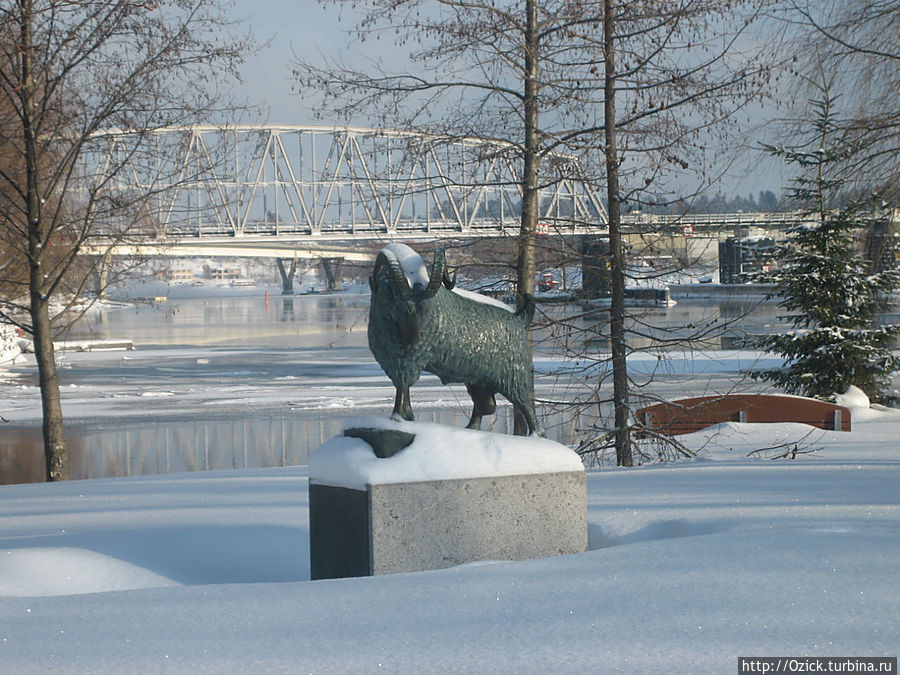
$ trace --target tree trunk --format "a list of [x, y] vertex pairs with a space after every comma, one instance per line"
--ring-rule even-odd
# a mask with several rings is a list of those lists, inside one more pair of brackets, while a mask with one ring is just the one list
[[535, 233], [538, 216], [538, 73], [537, 16], [537, 0], [526, 0], [525, 64], [524, 97], [523, 105], [524, 119], [524, 146], [522, 188], [522, 210], [518, 249], [517, 272], [517, 306], [522, 307], [524, 294], [534, 293], [534, 281], [536, 272], [535, 257]]
[[624, 256], [620, 226], [620, 210], [619, 183], [615, 112], [616, 78], [614, 43], [614, 0], [604, 0], [603, 38], [605, 69], [604, 94], [605, 160], [607, 182], [611, 304], [610, 315], [610, 327], [612, 358], [616, 461], [618, 466], [630, 467], [633, 463], [630, 439], [627, 366], [626, 362], [627, 348], [624, 331], [625, 310], [624, 305]]
[[[535, 250], [535, 235], [538, 216], [538, 69], [537, 0], [526, 0], [526, 19], [524, 59], [524, 98], [523, 103], [524, 125], [524, 141], [521, 220], [518, 246], [516, 303], [518, 308], [523, 307], [525, 294], [533, 294], [536, 273]], [[514, 412], [514, 433], [524, 435], [528, 433], [528, 425], [523, 415], [518, 410]], [[534, 398], [534, 380], [532, 371], [531, 397]]]
[[31, 0], [21, 0], [19, 5], [21, 24], [20, 36], [22, 99], [22, 124], [26, 179], [24, 199], [28, 236], [30, 307], [35, 357], [37, 362], [42, 403], [43, 421], [42, 429], [47, 481], [69, 480], [70, 472], [68, 452], [65, 443], [58, 377], [55, 362], [49, 306], [48, 282], [44, 274], [43, 261], [47, 258], [41, 213], [41, 202], [39, 173], [41, 164], [37, 139], [37, 112], [35, 108], [35, 84], [33, 72], [33, 47], [32, 26], [33, 9]]
[[32, 320], [35, 358], [37, 362], [42, 405], [43, 420], [42, 431], [47, 481], [69, 480], [70, 476], [69, 456], [64, 436], [64, 429], [59, 384], [52, 338], [52, 330], [49, 313], [49, 302], [41, 299], [40, 294], [33, 291], [31, 301], [31, 316]]

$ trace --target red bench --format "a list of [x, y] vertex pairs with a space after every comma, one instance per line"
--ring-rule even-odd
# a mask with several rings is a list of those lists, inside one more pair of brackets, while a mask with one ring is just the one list
[[[831, 403], [805, 397], [771, 394], [731, 394], [733, 395], [699, 397], [661, 403], [641, 408], [635, 414], [637, 421], [648, 431], [670, 435], [691, 433], [715, 424], [728, 421], [743, 422], [797, 422], [828, 430], [851, 431], [851, 414], [848, 408]], [[637, 432], [639, 436], [643, 434], [640, 427]]]

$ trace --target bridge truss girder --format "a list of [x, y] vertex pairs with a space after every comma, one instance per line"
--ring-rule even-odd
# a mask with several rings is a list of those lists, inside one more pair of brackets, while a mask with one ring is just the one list
[[[395, 130], [348, 127], [273, 125], [176, 127], [147, 133], [140, 153], [134, 151], [134, 135], [127, 131], [105, 132], [103, 149], [94, 156], [100, 173], [103, 165], [125, 162], [126, 168], [116, 173], [108, 189], [152, 194], [146, 213], [157, 237], [256, 236], [297, 237], [334, 236], [390, 238], [394, 236], [490, 236], [519, 232], [521, 195], [519, 159], [514, 145], [476, 138], [453, 138]], [[606, 233], [606, 213], [598, 192], [586, 179], [577, 158], [555, 154], [544, 161], [541, 219], [548, 234]], [[143, 158], [129, 165], [129, 156]]]

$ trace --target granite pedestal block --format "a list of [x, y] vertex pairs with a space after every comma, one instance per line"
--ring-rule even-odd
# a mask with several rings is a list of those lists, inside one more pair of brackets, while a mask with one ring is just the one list
[[473, 561], [492, 560], [518, 560], [581, 552], [587, 549], [586, 498], [585, 474], [583, 470], [412, 482], [370, 484], [361, 489], [310, 483], [310, 542], [312, 579], [375, 575], [438, 569]]

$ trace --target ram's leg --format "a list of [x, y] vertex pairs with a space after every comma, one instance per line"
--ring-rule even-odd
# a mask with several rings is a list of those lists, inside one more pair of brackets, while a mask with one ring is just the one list
[[545, 436], [544, 429], [537, 419], [533, 403], [529, 397], [524, 397], [517, 400], [511, 400], [514, 408], [514, 434], [523, 436], [535, 434], [539, 436]]
[[519, 380], [511, 390], [500, 392], [513, 404], [514, 412], [514, 434], [523, 436], [532, 435], [545, 436], [545, 432], [536, 415], [533, 394], [534, 389], [532, 376], [529, 370], [528, 376], [524, 382]]
[[487, 388], [476, 385], [468, 385], [467, 383], [466, 388], [473, 402], [473, 411], [469, 422], [466, 428], [477, 429], [481, 429], [482, 416], [495, 414], [496, 408], [496, 402], [494, 396], [495, 392]]
[[394, 407], [392, 414], [392, 418], [399, 420], [413, 421], [414, 417], [412, 411], [408, 386], [397, 386]]
[[537, 426], [535, 416], [533, 410], [526, 406], [514, 405], [514, 435], [525, 436], [530, 435], [535, 432]]
[[525, 416], [522, 410], [519, 406], [514, 406], [514, 421], [513, 434], [515, 435], [522, 436], [529, 435], [529, 425]]

